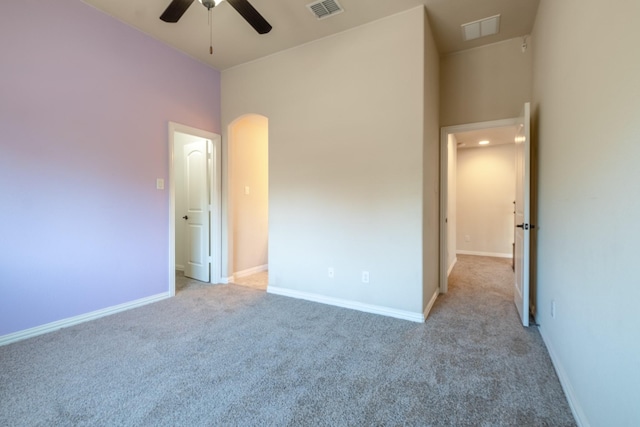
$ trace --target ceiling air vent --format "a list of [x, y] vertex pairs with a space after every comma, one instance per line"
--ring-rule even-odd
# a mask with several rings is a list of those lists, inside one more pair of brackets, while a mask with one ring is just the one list
[[344, 11], [341, 7], [336, 0], [322, 0], [324, 1], [319, 1], [308, 4], [307, 6], [312, 13], [319, 19], [324, 19], [329, 17], [340, 13]]
[[462, 30], [463, 40], [467, 41], [487, 36], [496, 34], [499, 32], [500, 20], [500, 15], [495, 15], [490, 17], [467, 23], [462, 25]]

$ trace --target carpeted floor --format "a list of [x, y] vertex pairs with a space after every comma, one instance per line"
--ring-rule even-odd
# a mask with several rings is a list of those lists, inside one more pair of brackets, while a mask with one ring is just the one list
[[0, 426], [142, 426], [186, 425], [360, 426], [379, 425], [450, 426], [574, 426], [574, 421], [542, 340], [534, 327], [526, 329], [519, 325], [511, 293], [512, 274], [509, 260], [461, 256], [450, 280], [449, 293], [439, 297], [425, 325], [273, 295], [242, 286], [189, 283], [174, 298], [2, 347], [0, 353]]
[[266, 291], [268, 284], [268, 271], [264, 271], [243, 277], [234, 279], [233, 283], [240, 286], [244, 286], [259, 290]]
[[[233, 285], [243, 286], [259, 290], [266, 291], [268, 286], [268, 270], [243, 277], [234, 279]], [[198, 286], [202, 285], [202, 282], [184, 276], [184, 273], [180, 271], [176, 271], [176, 293], [190, 286]]]

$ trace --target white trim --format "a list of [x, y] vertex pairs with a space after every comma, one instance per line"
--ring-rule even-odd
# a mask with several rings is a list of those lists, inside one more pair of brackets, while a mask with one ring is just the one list
[[221, 135], [213, 134], [216, 138], [210, 139], [211, 159], [211, 170], [214, 172], [211, 177], [210, 214], [210, 255], [211, 259], [210, 270], [210, 283], [219, 283], [222, 278], [222, 211], [223, 207], [222, 202], [222, 139]]
[[64, 328], [128, 310], [166, 299], [171, 297], [169, 291], [159, 294], [143, 298], [129, 302], [109, 307], [84, 314], [64, 319], [2, 336], [0, 336], [0, 346], [30, 338]]
[[541, 324], [538, 329], [541, 336], [550, 356], [553, 365], [555, 369], [564, 392], [571, 410], [576, 422], [579, 427], [589, 427], [590, 425], [584, 412], [577, 398], [576, 394], [567, 374], [554, 349], [546, 335], [545, 329]]
[[240, 271], [234, 273], [232, 277], [234, 279], [236, 279], [249, 276], [260, 272], [267, 271], [268, 271], [268, 264], [258, 266], [254, 267]]
[[512, 259], [514, 254], [510, 253], [496, 253], [490, 252], [474, 251], [458, 250], [457, 249], [456, 254], [461, 255], [468, 255], [481, 256], [492, 257], [507, 258]]
[[448, 178], [448, 132], [445, 131], [445, 128], [441, 128], [440, 157], [440, 194], [439, 201], [440, 203], [439, 210], [439, 283], [440, 293], [446, 293], [448, 289], [448, 277], [443, 273], [448, 270], [447, 266], [448, 252], [448, 196], [449, 187]]
[[457, 262], [457, 257], [455, 257], [452, 263], [449, 267], [447, 273], [447, 278], [449, 277], [454, 267]]
[[174, 138], [174, 126], [172, 122], [169, 122], [168, 127], [168, 142], [169, 170], [168, 174], [169, 188], [169, 224], [168, 234], [168, 285], [170, 296], [175, 296], [176, 281], [175, 280], [175, 269], [176, 271], [175, 260], [176, 256], [175, 249], [175, 195], [174, 161], [175, 155], [174, 151], [175, 147]]
[[446, 221], [447, 217], [448, 191], [448, 138], [449, 134], [499, 127], [513, 126], [517, 126], [519, 122], [519, 118], [510, 118], [506, 119], [442, 127], [440, 133], [440, 229], [439, 236], [440, 240], [439, 263], [439, 281], [440, 293], [446, 293], [448, 289], [448, 274], [445, 274], [449, 269], [446, 264], [447, 260], [447, 225]]
[[337, 298], [329, 297], [317, 294], [277, 287], [269, 285], [267, 289], [267, 293], [311, 301], [339, 307], [346, 308], [369, 313], [382, 315], [410, 321], [423, 323], [425, 320], [425, 314], [389, 308], [387, 307], [361, 303]]
[[211, 203], [210, 224], [210, 243], [211, 251], [210, 255], [213, 260], [210, 264], [210, 283], [223, 283], [221, 275], [222, 262], [221, 217], [222, 210], [221, 189], [221, 135], [173, 122], [168, 122], [169, 180], [169, 240], [168, 279], [170, 296], [175, 296], [175, 273], [176, 269], [175, 260], [175, 179], [174, 173], [175, 149], [174, 136], [176, 132], [196, 136], [210, 141], [207, 151], [211, 153], [211, 168], [213, 172], [210, 178], [210, 199]]
[[229, 277], [221, 277], [219, 283], [222, 284], [229, 284], [233, 282], [233, 276]]
[[184, 271], [184, 265], [175, 265], [175, 270], [178, 271]]
[[436, 300], [439, 294], [439, 289], [436, 289], [436, 290], [432, 296], [425, 309], [423, 313], [423, 318], [426, 320], [430, 311], [435, 303]]

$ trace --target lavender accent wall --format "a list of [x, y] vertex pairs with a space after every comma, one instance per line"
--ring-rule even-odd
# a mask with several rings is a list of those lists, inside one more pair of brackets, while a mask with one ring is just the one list
[[0, 1], [0, 336], [168, 291], [168, 190], [155, 190], [156, 178], [168, 179], [168, 120], [220, 134], [220, 73], [76, 0], [36, 1]]

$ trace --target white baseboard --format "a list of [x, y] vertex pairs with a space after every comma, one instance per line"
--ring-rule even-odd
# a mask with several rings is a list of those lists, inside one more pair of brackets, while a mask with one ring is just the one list
[[267, 293], [311, 301], [339, 307], [346, 308], [369, 313], [377, 314], [400, 319], [423, 323], [426, 317], [425, 313], [419, 313], [385, 307], [336, 298], [305, 292], [278, 287], [269, 284], [267, 289]]
[[267, 271], [268, 269], [268, 264], [258, 266], [254, 267], [233, 273], [232, 279], [235, 279], [249, 276], [260, 272]]
[[175, 270], [180, 271], [184, 271], [185, 269], [184, 265], [177, 265], [176, 263], [175, 268]]
[[589, 427], [590, 425], [584, 412], [577, 398], [573, 388], [562, 364], [558, 358], [554, 348], [546, 336], [545, 330], [541, 324], [538, 329], [547, 349], [555, 369], [571, 410], [575, 419], [576, 423], [579, 427]]
[[0, 346], [26, 339], [64, 328], [127, 310], [135, 308], [169, 298], [170, 296], [169, 292], [163, 293], [125, 303], [84, 314], [64, 319], [2, 336], [0, 336]]
[[229, 277], [221, 277], [219, 283], [222, 284], [228, 284], [233, 282], [233, 276]]
[[502, 253], [484, 252], [474, 251], [458, 250], [457, 249], [456, 254], [463, 255], [468, 255], [483, 256], [490, 257], [509, 258], [513, 258], [513, 254], [511, 253]]
[[447, 277], [449, 277], [454, 267], [457, 262], [457, 256], [453, 261], [448, 269], [447, 273]]
[[439, 294], [439, 287], [438, 287], [432, 296], [425, 309], [423, 314], [423, 318], [426, 320], [430, 311], [435, 303], [436, 300]]

